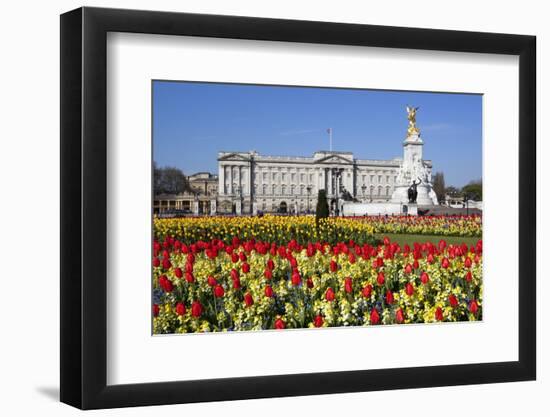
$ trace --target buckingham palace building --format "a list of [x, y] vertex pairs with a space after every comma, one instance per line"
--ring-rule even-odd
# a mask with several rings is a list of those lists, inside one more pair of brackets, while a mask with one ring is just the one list
[[[392, 196], [402, 162], [401, 158], [386, 160], [356, 159], [352, 152], [328, 151], [318, 151], [309, 157], [265, 156], [253, 151], [248, 152], [218, 152], [218, 186], [217, 213], [254, 214], [258, 212], [299, 213], [315, 212], [318, 190], [326, 190], [330, 210], [335, 211], [340, 197], [362, 202], [389, 202]], [[424, 160], [424, 165], [431, 178], [431, 161]]]

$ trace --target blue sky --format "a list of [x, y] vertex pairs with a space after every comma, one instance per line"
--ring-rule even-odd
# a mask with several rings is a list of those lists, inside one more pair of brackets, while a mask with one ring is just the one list
[[298, 87], [262, 86], [250, 85], [153, 81], [153, 156], [158, 166], [179, 166], [187, 175], [200, 171], [217, 172], [217, 152], [221, 150], [230, 151], [255, 151], [267, 155], [311, 156], [316, 150], [329, 150], [328, 127], [333, 128], [333, 151], [353, 151], [356, 158], [375, 159], [390, 159], [402, 155], [402, 144], [407, 130], [406, 105], [418, 106], [417, 123], [424, 141], [424, 158], [433, 160], [434, 170], [444, 172], [447, 185], [461, 186], [482, 176], [482, 96], [478, 95]]

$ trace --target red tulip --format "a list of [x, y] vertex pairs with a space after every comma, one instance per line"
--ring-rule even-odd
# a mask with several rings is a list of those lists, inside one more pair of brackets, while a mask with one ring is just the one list
[[176, 308], [176, 313], [180, 316], [181, 316], [185, 315], [186, 311], [186, 309], [183, 303], [179, 302], [181, 303], [177, 303]]
[[183, 274], [181, 268], [178, 267], [174, 269], [174, 273], [177, 278], [182, 278]]
[[408, 296], [412, 296], [414, 293], [414, 286], [409, 282], [408, 282], [405, 287], [405, 291]]
[[441, 308], [439, 307], [438, 306], [435, 312], [435, 319], [438, 321], [442, 321], [443, 319], [443, 312]]
[[471, 282], [472, 280], [472, 275], [471, 271], [468, 271], [466, 275], [465, 274], [465, 279], [467, 282]]
[[275, 322], [275, 328], [279, 330], [284, 329], [285, 329], [285, 322], [280, 318], [278, 318]]
[[413, 267], [414, 269], [418, 269], [419, 267], [419, 263], [417, 259], [415, 259], [413, 263]]
[[307, 283], [307, 287], [309, 288], [313, 288], [314, 287], [314, 283], [312, 279], [313, 278], [308, 278], [306, 282]]
[[452, 307], [454, 308], [458, 306], [458, 301], [455, 295], [451, 294], [452, 295], [449, 295], [448, 299], [451, 306]]
[[379, 285], [383, 285], [385, 281], [385, 277], [383, 272], [379, 272], [377, 278], [377, 282]]
[[244, 296], [244, 301], [247, 307], [253, 306], [254, 302], [253, 298], [251, 294], [247, 292]]
[[231, 255], [232, 264], [233, 263], [237, 263], [239, 260], [239, 256], [235, 253], [233, 252]]
[[266, 285], [264, 292], [266, 297], [271, 298], [273, 295], [273, 291], [272, 287], [268, 285], [267, 287]]
[[373, 288], [371, 284], [369, 284], [365, 286], [362, 291], [362, 295], [367, 299], [371, 297], [372, 291]]
[[169, 293], [170, 292], [173, 290], [173, 285], [171, 281], [164, 275], [161, 275], [158, 280], [159, 284], [159, 285], [164, 291]]
[[152, 313], [153, 311], [153, 316], [156, 317], [159, 315], [160, 309], [158, 305], [157, 304], [153, 304]]
[[193, 283], [195, 279], [194, 280], [194, 275], [191, 273], [190, 272], [186, 272], [186, 274], [185, 278], [187, 282], [192, 283]]
[[385, 300], [387, 304], [393, 304], [394, 300], [393, 294], [392, 291], [388, 290], [387, 289], [385, 296]]
[[162, 262], [162, 264], [163, 268], [167, 270], [168, 269], [171, 267], [171, 263], [169, 259], [168, 258], [164, 258]]
[[158, 257], [154, 257], [153, 260], [153, 266], [155, 267], [159, 267], [161, 262], [160, 261]]
[[266, 265], [268, 269], [273, 270], [275, 266], [273, 261], [274, 260], [270, 259], [268, 260]]
[[411, 264], [407, 264], [404, 269], [405, 274], [410, 274], [412, 272], [412, 268]]
[[404, 317], [403, 312], [401, 308], [399, 308], [396, 312], [396, 322], [400, 324], [404, 322]]
[[345, 277], [345, 283], [344, 288], [345, 286], [345, 291], [348, 293], [352, 293], [352, 281], [351, 277], [347, 277], [346, 279]]
[[464, 262], [464, 266], [467, 268], [470, 268], [472, 265], [472, 261], [470, 257], [466, 257]]
[[338, 268], [338, 266], [335, 260], [331, 260], [330, 263], [330, 271], [332, 272], [336, 272]]
[[237, 276], [237, 278], [233, 279], [233, 288], [235, 289], [239, 289], [241, 286], [240, 280]]
[[380, 319], [379, 313], [378, 313], [376, 309], [372, 309], [370, 315], [370, 323], [374, 325], [378, 324]]
[[233, 268], [230, 273], [232, 279], [234, 280], [239, 278], [239, 274], [237, 270]]
[[217, 282], [215, 278], [211, 276], [208, 276], [207, 281], [209, 286], [213, 287], [217, 285]]
[[242, 264], [242, 269], [243, 273], [248, 273], [250, 270], [250, 265], [246, 262]]
[[476, 300], [471, 300], [469, 304], [469, 310], [473, 315], [477, 314], [478, 309], [478, 305]]
[[322, 326], [324, 322], [323, 317], [320, 315], [316, 315], [314, 319], [314, 326], [318, 328]]
[[329, 287], [326, 292], [325, 295], [326, 300], [330, 302], [332, 302], [335, 298], [335, 294], [332, 288]]
[[429, 264], [433, 264], [434, 262], [434, 258], [433, 254], [430, 253], [429, 255], [428, 253], [427, 260]]
[[198, 301], [194, 301], [192, 304], [191, 311], [192, 316], [197, 318], [201, 316], [202, 314], [203, 308], [202, 304]]
[[292, 275], [291, 279], [292, 285], [296, 286], [300, 285], [301, 281], [301, 278], [299, 273], [298, 272], [294, 272]]
[[266, 268], [264, 272], [264, 277], [269, 280], [272, 279], [273, 275], [271, 270], [267, 268]]
[[441, 266], [445, 269], [446, 269], [450, 266], [450, 262], [449, 262], [448, 258], [444, 257], [441, 263]]
[[387, 246], [390, 244], [390, 240], [386, 235], [383, 239], [383, 243], [386, 247]]
[[220, 298], [224, 296], [225, 292], [224, 293], [224, 288], [220, 285], [216, 285], [214, 288], [214, 294], [216, 298]]
[[423, 271], [420, 277], [422, 284], [427, 284], [429, 281], [429, 275], [424, 271]]
[[247, 257], [245, 253], [240, 251], [239, 256], [240, 261], [245, 262], [247, 261]]

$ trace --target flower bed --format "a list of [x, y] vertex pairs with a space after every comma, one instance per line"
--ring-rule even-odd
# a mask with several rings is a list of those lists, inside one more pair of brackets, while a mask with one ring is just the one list
[[161, 241], [168, 237], [174, 237], [184, 243], [189, 244], [199, 241], [210, 241], [214, 239], [229, 242], [235, 237], [241, 240], [247, 240], [252, 239], [279, 244], [285, 244], [295, 239], [300, 244], [306, 244], [312, 241], [323, 241], [333, 244], [343, 240], [353, 240], [360, 243], [376, 243], [373, 235], [374, 227], [370, 224], [350, 218], [334, 218], [321, 219], [317, 228], [314, 216], [279, 216], [267, 215], [262, 217], [191, 217], [172, 219], [154, 219], [154, 225], [155, 239]]
[[[381, 245], [370, 244], [372, 227], [369, 223], [350, 219], [338, 219], [323, 231], [317, 232], [311, 222], [311, 218], [293, 218], [291, 228], [286, 230], [288, 217], [271, 219], [277, 226], [267, 225], [255, 218], [204, 218], [200, 219], [155, 220], [155, 233], [153, 265], [153, 326], [154, 334], [256, 330], [273, 329], [464, 321], [480, 320], [482, 316], [482, 240], [474, 246], [449, 245], [442, 239], [438, 245], [427, 243], [400, 246], [385, 239]], [[336, 242], [326, 243], [332, 236], [329, 229], [340, 226], [348, 235]], [[313, 239], [316, 233], [326, 239]], [[294, 219], [303, 219], [297, 226]]]
[[388, 233], [417, 234], [447, 236], [478, 237], [482, 237], [482, 217], [478, 215], [462, 216], [464, 215], [455, 215], [451, 216], [379, 216], [357, 217], [355, 219], [360, 222], [371, 225], [375, 233]]

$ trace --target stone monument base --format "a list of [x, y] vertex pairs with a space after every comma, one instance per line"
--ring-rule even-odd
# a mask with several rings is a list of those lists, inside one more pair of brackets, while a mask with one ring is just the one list
[[[437, 198], [434, 192], [429, 185], [425, 184], [421, 184], [417, 186], [417, 197], [416, 204], [423, 206], [426, 205], [426, 206], [437, 205]], [[392, 195], [391, 202], [393, 203], [408, 204], [409, 199], [408, 196], [408, 192], [410, 185], [399, 185], [396, 186]]]

